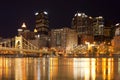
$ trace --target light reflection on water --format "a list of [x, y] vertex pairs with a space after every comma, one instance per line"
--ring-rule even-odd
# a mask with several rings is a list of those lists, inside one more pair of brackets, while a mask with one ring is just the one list
[[118, 58], [6, 58], [0, 57], [0, 80], [120, 80], [120, 59]]

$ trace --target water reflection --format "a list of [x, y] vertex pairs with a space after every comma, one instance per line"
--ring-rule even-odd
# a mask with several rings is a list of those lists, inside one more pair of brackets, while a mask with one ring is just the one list
[[79, 80], [79, 78], [82, 80], [87, 80], [92, 79], [90, 80], [95, 80], [96, 76], [96, 59], [82, 58], [80, 59], [74, 59], [74, 63], [73, 61], [74, 65], [74, 68], [73, 66], [74, 70], [74, 78], [75, 80]]
[[6, 58], [0, 57], [0, 80], [120, 80], [120, 76], [119, 78], [120, 72], [120, 59], [118, 58]]

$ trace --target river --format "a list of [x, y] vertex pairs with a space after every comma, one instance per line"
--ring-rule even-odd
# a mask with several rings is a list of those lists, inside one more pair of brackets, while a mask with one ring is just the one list
[[120, 80], [120, 58], [29, 58], [10, 58], [0, 57], [0, 80]]

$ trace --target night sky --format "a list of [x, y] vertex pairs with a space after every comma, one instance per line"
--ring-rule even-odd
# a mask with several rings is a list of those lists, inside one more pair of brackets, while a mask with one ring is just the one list
[[98, 16], [103, 16], [105, 19], [105, 25], [108, 26], [111, 24], [114, 24], [120, 22], [120, 0], [58, 0], [60, 1], [56, 0], [18, 0], [14, 1], [12, 0], [5, 1], [7, 0], [5, 0], [0, 2], [0, 36], [4, 37], [14, 37], [17, 33], [17, 29], [21, 27], [21, 26], [24, 21], [29, 29], [30, 27], [30, 30], [33, 30], [35, 26], [35, 18], [34, 13], [38, 11], [47, 11], [48, 13], [50, 24], [50, 28], [56, 28], [65, 27], [70, 27], [71, 25], [71, 21], [74, 15], [77, 11], [82, 12], [84, 12], [86, 15], [95, 17]]

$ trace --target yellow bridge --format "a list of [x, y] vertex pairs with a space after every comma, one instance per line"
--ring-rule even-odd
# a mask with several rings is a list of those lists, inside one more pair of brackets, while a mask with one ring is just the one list
[[48, 54], [52, 53], [49, 51], [41, 50], [37, 47], [35, 46], [23, 37], [21, 36], [16, 36], [16, 37], [10, 40], [1, 41], [0, 44], [0, 54], [19, 54], [17, 53], [27, 55], [31, 54], [35, 54], [42, 55], [44, 53], [48, 53], [46, 54], [50, 53]]

